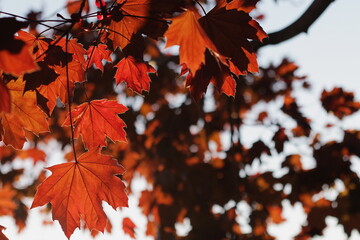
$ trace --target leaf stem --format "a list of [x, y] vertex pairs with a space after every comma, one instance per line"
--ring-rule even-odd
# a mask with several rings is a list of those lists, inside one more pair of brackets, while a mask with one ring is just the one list
[[[71, 99], [70, 82], [69, 77], [68, 60], [68, 56], [67, 53], [65, 58], [66, 66], [65, 64], [66, 72], [66, 80], [67, 84], [68, 100], [68, 108], [70, 121], [71, 135], [71, 140], [74, 157], [76, 163], [78, 162], [76, 154], [74, 136], [74, 130], [72, 114], [71, 103]], [[69, 34], [66, 34], [66, 46], [65, 44], [66, 53], [68, 52], [68, 48]]]
[[[70, 122], [71, 134], [71, 138], [72, 146], [75, 162], [78, 163], [75, 147], [74, 132], [73, 120], [72, 116], [71, 101], [70, 81], [69, 77], [68, 60], [68, 55], [66, 54], [65, 61], [66, 59], [66, 67], [65, 65], [66, 71], [66, 80], [67, 84], [68, 100], [68, 107]], [[68, 46], [69, 38], [69, 34], [71, 30], [76, 23], [77, 22], [73, 22], [69, 28], [66, 33], [66, 39], [65, 50], [68, 54]], [[80, 17], [81, 15], [81, 13], [85, 5], [86, 0], [83, 0], [80, 7], [78, 14]]]

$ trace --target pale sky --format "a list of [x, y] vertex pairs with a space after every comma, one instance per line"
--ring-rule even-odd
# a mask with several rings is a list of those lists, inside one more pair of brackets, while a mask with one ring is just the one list
[[[359, 42], [360, 36], [360, 0], [335, 0], [320, 18], [311, 27], [307, 34], [301, 34], [295, 38], [276, 46], [270, 46], [262, 48], [259, 53], [259, 61], [261, 65], [267, 65], [271, 62], [279, 63], [283, 57], [288, 57], [300, 66], [300, 73], [308, 76], [313, 88], [309, 94], [300, 93], [296, 95], [305, 114], [309, 116], [320, 124], [324, 113], [319, 113], [320, 105], [318, 99], [323, 88], [329, 90], [335, 86], [342, 86], [348, 91], [355, 91], [357, 99], [360, 99], [360, 82], [358, 70], [360, 69], [360, 46]], [[265, 20], [260, 23], [266, 32], [272, 32], [286, 26], [299, 17], [312, 1], [306, 0], [278, 0], [276, 4], [273, 0], [262, 0], [257, 11], [265, 14]], [[42, 220], [37, 213], [38, 210], [31, 210], [27, 227], [22, 233], [17, 234], [12, 218], [0, 217], [0, 224], [8, 228], [4, 233], [12, 240], [66, 240], [65, 236], [56, 222], [53, 226], [42, 226]], [[23, 15], [30, 9], [39, 10], [46, 10], [45, 16], [61, 8], [65, 1], [58, 0], [0, 0], [0, 9], [7, 12]], [[271, 231], [276, 233], [279, 240], [289, 240], [299, 229], [299, 223], [305, 222], [305, 218], [300, 207], [296, 206], [294, 208], [288, 207], [284, 214], [285, 216], [298, 216], [292, 222], [286, 223], [281, 227], [272, 226]], [[145, 219], [135, 219], [139, 214], [134, 210], [126, 210], [120, 214], [112, 214], [113, 235], [100, 235], [96, 239], [101, 240], [130, 239], [122, 233], [120, 225], [122, 217], [130, 216], [133, 220], [143, 222]], [[335, 226], [336, 222], [332, 219], [327, 219], [327, 223], [331, 226], [325, 230], [325, 237], [316, 239], [329, 240], [341, 240], [346, 238], [341, 234], [342, 230], [341, 226]], [[359, 113], [345, 120], [341, 124], [346, 127], [359, 129]], [[91, 239], [88, 233], [84, 235], [77, 230], [71, 239]], [[145, 239], [141, 233], [145, 229], [140, 229], [138, 239]], [[136, 199], [132, 198], [130, 205], [136, 206]], [[360, 235], [354, 235], [352, 239], [360, 239]]]

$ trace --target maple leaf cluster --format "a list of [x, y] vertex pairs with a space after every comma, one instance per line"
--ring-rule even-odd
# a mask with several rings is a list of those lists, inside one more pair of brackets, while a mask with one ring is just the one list
[[[262, 40], [266, 35], [259, 25], [248, 15], [256, 2], [248, 8], [242, 6], [242, 1], [219, 1], [211, 11], [202, 17], [195, 6], [196, 2], [171, 2], [164, 8], [160, 2], [147, 0], [121, 0], [109, 2], [95, 0], [98, 21], [89, 24], [86, 17], [90, 10], [89, 2], [85, 0], [67, 2], [67, 10], [71, 18], [62, 18], [64, 26], [60, 28], [45, 25], [57, 32], [54, 37], [47, 37], [37, 32], [38, 14], [33, 14], [34, 21], [19, 21], [13, 17], [0, 18], [0, 23], [6, 27], [1, 30], [0, 93], [1, 98], [0, 119], [0, 140], [6, 145], [20, 150], [29, 139], [40, 139], [46, 135], [55, 134], [54, 121], [62, 128], [70, 127], [73, 152], [67, 155], [67, 159], [72, 161], [47, 168], [53, 173], [39, 185], [32, 207], [41, 206], [51, 202], [54, 220], [58, 220], [68, 239], [83, 220], [88, 228], [104, 231], [108, 220], [102, 209], [101, 202], [106, 201], [114, 208], [128, 206], [124, 183], [116, 175], [121, 175], [124, 171], [112, 157], [100, 153], [102, 148], [108, 146], [108, 140], [115, 142], [126, 142], [125, 122], [117, 115], [127, 112], [127, 107], [114, 100], [99, 99], [86, 93], [91, 87], [90, 76], [85, 73], [94, 66], [104, 74], [104, 62], [113, 62], [115, 84], [126, 83], [127, 87], [140, 94], [144, 91], [150, 92], [150, 79], [147, 73], [155, 73], [156, 69], [142, 59], [146, 48], [145, 37], [156, 40], [164, 36], [167, 42], [167, 46], [180, 45], [180, 63], [183, 67], [182, 74], [188, 71], [186, 83], [194, 99], [200, 99], [206, 91], [207, 86], [211, 81], [221, 91], [229, 95], [235, 95], [235, 75], [258, 71], [256, 57], [249, 40]], [[76, 101], [76, 89], [85, 89], [85, 97], [78, 106], [72, 106]], [[67, 115], [60, 126], [57, 115], [58, 108], [67, 107]], [[90, 40], [84, 48], [78, 36], [88, 33]], [[218, 28], [223, 28], [221, 37], [216, 33]], [[112, 60], [112, 54], [116, 54], [116, 62]], [[233, 48], [238, 49], [237, 53], [231, 52]], [[212, 69], [211, 74], [205, 73], [208, 69]], [[29, 32], [23, 30], [30, 25]], [[236, 43], [233, 39], [235, 33]]]
[[[259, 67], [252, 46], [253, 42], [260, 42], [268, 36], [250, 15], [258, 0], [218, 0], [211, 5], [203, 1], [181, 0], [128, 0], [106, 1], [71, 0], [66, 3], [67, 18], [59, 14], [58, 25], [48, 25], [49, 21], [38, 20], [40, 13], [30, 13], [26, 21], [11, 17], [1, 18], [0, 61], [0, 139], [4, 144], [0, 147], [1, 172], [0, 183], [0, 215], [12, 216], [21, 231], [25, 226], [29, 208], [23, 199], [34, 196], [31, 208], [51, 204], [44, 212], [52, 211], [52, 220], [58, 220], [67, 238], [71, 236], [76, 228], [89, 228], [93, 237], [99, 232], [112, 232], [112, 225], [102, 207], [102, 200], [115, 209], [128, 206], [128, 195], [133, 193], [132, 181], [140, 176], [147, 180], [147, 185], [139, 195], [139, 207], [147, 220], [146, 235], [159, 239], [179, 239], [174, 225], [189, 219], [192, 227], [185, 239], [273, 239], [267, 228], [270, 223], [278, 224], [287, 220], [282, 215], [284, 198], [292, 204], [301, 203], [309, 220], [297, 235], [297, 239], [305, 239], [321, 233], [325, 226], [325, 216], [338, 217], [348, 235], [355, 229], [360, 229], [357, 219], [359, 215], [359, 177], [352, 171], [349, 159], [360, 155], [357, 145], [360, 140], [360, 133], [328, 125], [343, 133], [343, 139], [338, 142], [321, 140], [321, 135], [313, 129], [311, 117], [305, 115], [299, 101], [293, 93], [300, 87], [307, 90], [310, 86], [305, 77], [297, 75], [298, 66], [287, 58], [277, 65]], [[16, 168], [16, 162], [32, 159], [32, 167], [46, 165], [47, 159], [43, 146], [54, 140], [58, 143], [64, 155], [63, 163], [48, 167], [50, 177], [43, 171], [24, 187], [14, 184], [24, 176], [25, 168]], [[356, 112], [360, 108], [352, 93], [336, 88], [330, 92], [324, 91], [321, 97], [323, 108], [341, 119]], [[253, 126], [266, 126], [272, 138], [266, 139], [261, 137], [249, 144], [243, 133]], [[324, 188], [335, 188], [337, 180], [351, 186], [340, 193], [333, 202], [322, 195]], [[285, 150], [297, 148], [299, 144], [309, 149], [316, 164], [311, 170], [303, 166], [303, 153]], [[255, 166], [265, 164], [268, 159], [281, 159], [281, 177], [274, 177], [276, 170], [259, 171]], [[122, 231], [133, 239], [137, 237], [137, 225], [128, 216], [122, 219]], [[247, 234], [239, 223], [239, 218], [245, 218], [253, 230]], [[237, 207], [240, 203], [249, 206], [250, 216], [244, 216]], [[179, 54], [162, 48], [179, 45]], [[230, 147], [224, 145], [224, 135], [230, 137]], [[6, 239], [3, 233], [4, 227], [0, 225], [0, 239]], [[254, 112], [254, 107], [265, 106], [260, 112]], [[38, 33], [39, 24], [47, 29]], [[276, 114], [269, 111], [275, 104]], [[220, 207], [222, 211], [215, 211], [214, 206]], [[207, 13], [204, 6], [212, 7]], [[44, 219], [44, 224], [53, 223]]]

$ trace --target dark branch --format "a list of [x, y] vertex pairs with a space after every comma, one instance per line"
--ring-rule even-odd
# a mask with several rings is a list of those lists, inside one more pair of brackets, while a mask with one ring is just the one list
[[267, 39], [264, 39], [263, 43], [254, 41], [252, 44], [255, 51], [264, 46], [277, 44], [283, 42], [292, 38], [303, 32], [307, 33], [307, 32], [310, 27], [321, 15], [334, 0], [314, 0], [307, 10], [294, 22], [285, 28], [279, 31], [275, 32], [269, 34]]

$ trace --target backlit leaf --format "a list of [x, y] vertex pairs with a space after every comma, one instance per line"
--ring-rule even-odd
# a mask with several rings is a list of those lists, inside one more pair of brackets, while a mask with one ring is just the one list
[[96, 67], [102, 71], [104, 71], [104, 66], [103, 68], [102, 60], [107, 60], [105, 61], [111, 62], [112, 60], [110, 54], [111, 56], [111, 51], [106, 48], [108, 47], [104, 44], [99, 44], [95, 46], [90, 46], [88, 50], [87, 51], [88, 61], [87, 65], [90, 66], [94, 63]]
[[113, 9], [112, 13], [111, 21], [109, 27], [109, 33], [108, 38], [112, 40], [114, 48], [120, 47], [122, 49], [129, 44], [133, 34], [137, 33], [140, 29], [144, 25], [146, 21], [145, 17], [149, 16], [149, 0], [118, 0], [118, 6]]
[[[77, 138], [81, 135], [86, 148], [90, 149], [100, 147], [106, 145], [106, 136], [113, 141], [121, 141], [126, 142], [126, 133], [123, 128], [126, 126], [122, 119], [117, 115], [125, 112], [127, 108], [113, 100], [101, 99], [103, 100], [94, 100], [76, 107], [72, 112], [73, 122], [75, 129], [75, 138]], [[63, 125], [66, 126], [70, 126], [70, 116], [68, 115]]]
[[57, 36], [53, 42], [52, 41], [53, 45], [56, 41], [57, 42], [56, 45], [62, 47], [62, 49], [65, 53], [67, 48], [67, 52], [73, 54], [73, 59], [83, 64], [85, 63], [85, 59], [84, 55], [86, 54], [86, 50], [84, 49], [82, 44], [78, 43], [78, 40], [74, 38], [75, 39], [72, 39], [68, 40], [66, 49], [66, 38], [64, 38], [64, 37], [59, 40], [60, 36]]
[[134, 57], [130, 56], [124, 58], [117, 64], [114, 66], [118, 68], [115, 75], [116, 83], [118, 84], [122, 82], [126, 82], [127, 86], [136, 92], [141, 94], [143, 90], [148, 92], [150, 88], [150, 79], [147, 73], [153, 73], [157, 71], [154, 68], [145, 62], [141, 61], [137, 61]]
[[21, 78], [16, 81], [10, 81], [7, 85], [11, 95], [11, 113], [1, 113], [0, 115], [1, 121], [0, 128], [3, 128], [3, 140], [6, 145], [11, 145], [16, 148], [22, 148], [25, 141], [25, 129], [30, 131], [37, 135], [42, 132], [48, 132], [49, 130], [48, 123], [46, 119], [46, 115], [37, 105], [36, 96], [35, 92], [31, 91], [24, 92], [25, 82]]
[[180, 45], [180, 64], [185, 63], [192, 73], [194, 73], [199, 69], [201, 64], [205, 63], [205, 50], [207, 49], [216, 50], [216, 48], [204, 31], [199, 23], [195, 12], [191, 10], [187, 10], [186, 12], [176, 17], [172, 18], [172, 22], [168, 30], [166, 31], [165, 36], [167, 38], [166, 47], [176, 45]]
[[[53, 69], [57, 76], [55, 80], [48, 84], [41, 85], [37, 88], [38, 92], [48, 100], [47, 104], [50, 115], [56, 105], [57, 97], [64, 103], [68, 103], [68, 84], [66, 72], [66, 67], [55, 66]], [[69, 82], [70, 96], [73, 96], [73, 92], [75, 87], [75, 83], [80, 83], [85, 81], [84, 68], [83, 70], [82, 64], [76, 61], [71, 61], [73, 62], [68, 63], [68, 70]]]
[[102, 207], [102, 201], [105, 201], [115, 209], [119, 207], [127, 207], [128, 198], [125, 192], [125, 185], [116, 174], [124, 174], [124, 169], [110, 156], [100, 155], [99, 149], [95, 148], [79, 156], [78, 162], [72, 162], [56, 165], [47, 169], [53, 173], [39, 186], [31, 208], [46, 205], [49, 201], [52, 205], [53, 219], [58, 220], [66, 236], [69, 238], [76, 228], [80, 227], [80, 222], [82, 219], [90, 230], [94, 229], [103, 232], [106, 226], [107, 218]]
[[16, 19], [12, 17], [10, 18], [0, 18], [0, 25], [2, 26], [0, 30], [0, 70], [2, 70], [6, 73], [16, 76], [36, 70], [38, 68], [32, 55], [32, 49], [31, 45], [27, 44], [23, 41], [15, 37], [14, 34], [22, 28], [28, 27], [28, 22], [21, 22], [16, 20]]

